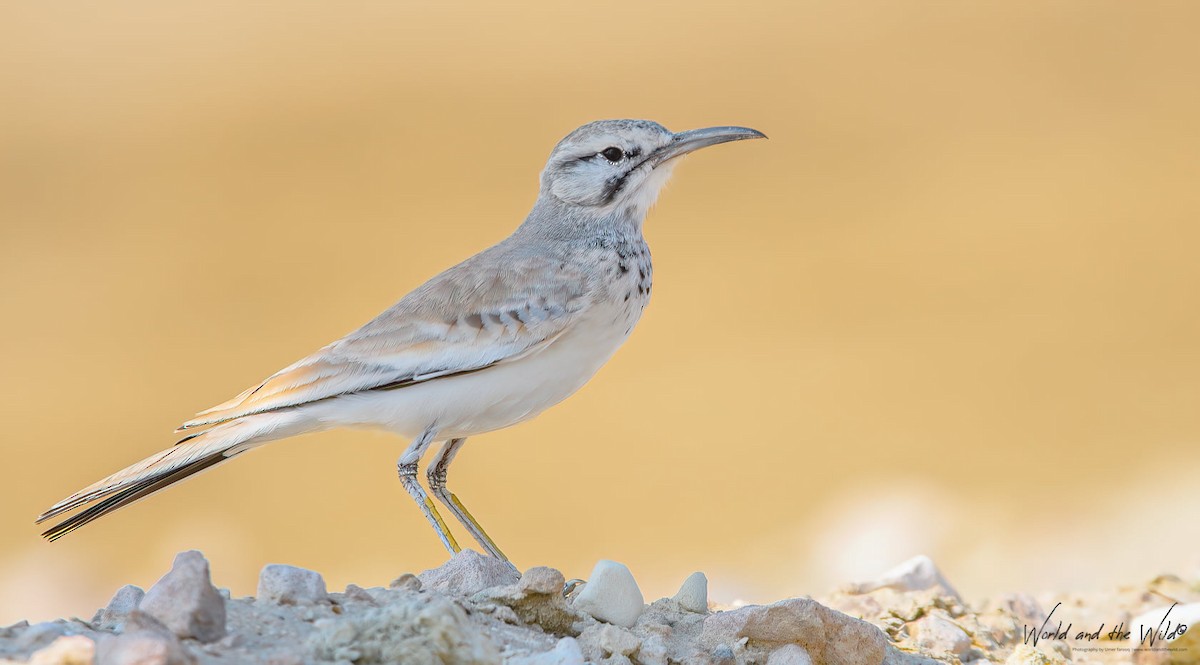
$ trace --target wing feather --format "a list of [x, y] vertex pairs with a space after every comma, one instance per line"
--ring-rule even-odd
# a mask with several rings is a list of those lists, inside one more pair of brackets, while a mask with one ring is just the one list
[[199, 413], [179, 429], [190, 429], [366, 390], [401, 387], [478, 370], [531, 355], [550, 345], [570, 327], [587, 304], [587, 276], [558, 259], [529, 256], [521, 257], [503, 256], [503, 244], [438, 275], [361, 328], [276, 373], [232, 399]]

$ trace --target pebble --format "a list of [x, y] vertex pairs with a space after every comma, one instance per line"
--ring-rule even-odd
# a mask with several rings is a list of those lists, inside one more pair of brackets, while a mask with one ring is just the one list
[[411, 573], [404, 573], [395, 579], [389, 584], [389, 588], [403, 590], [413, 592], [417, 592], [421, 590], [422, 586], [421, 580]]
[[47, 646], [33, 653], [29, 660], [27, 665], [92, 665], [95, 655], [95, 643], [87, 637], [80, 635], [59, 637]]
[[521, 577], [517, 584], [517, 588], [522, 592], [547, 595], [561, 592], [565, 584], [565, 578], [561, 572], [549, 567], [539, 566], [527, 570]]
[[506, 661], [507, 665], [584, 665], [585, 661], [582, 651], [577, 641], [571, 637], [564, 637], [557, 642], [554, 649], [540, 654], [510, 658]]
[[60, 620], [41, 622], [26, 627], [14, 641], [14, 646], [21, 651], [30, 651], [40, 649], [55, 641], [66, 633], [66, 623]]
[[324, 601], [328, 598], [325, 582], [320, 574], [314, 571], [283, 564], [268, 564], [262, 570], [259, 577], [257, 588], [258, 599], [279, 604], [294, 605], [309, 605]]
[[118, 589], [105, 607], [97, 611], [92, 620], [92, 624], [98, 624], [104, 627], [113, 628], [120, 624], [130, 613], [138, 608], [145, 595], [145, 591], [134, 585], [126, 585]]
[[876, 579], [868, 582], [851, 585], [852, 593], [866, 593], [883, 588], [891, 588], [903, 591], [917, 591], [939, 587], [948, 595], [960, 600], [959, 594], [943, 575], [931, 558], [925, 555], [918, 555], [889, 570]]
[[214, 642], [226, 634], [226, 613], [225, 602], [211, 582], [208, 563], [199, 551], [184, 551], [176, 556], [171, 570], [146, 592], [139, 605], [139, 609], [159, 621], [179, 637], [196, 639], [202, 642]]
[[344, 596], [348, 600], [367, 603], [373, 605], [378, 605], [376, 600], [366, 589], [354, 584], [348, 584], [344, 592]]
[[888, 640], [881, 630], [868, 623], [824, 606], [809, 598], [793, 598], [767, 606], [753, 605], [710, 615], [704, 621], [702, 640], [711, 644], [744, 637], [759, 645], [796, 643], [806, 648], [816, 662], [837, 663], [841, 665], [879, 665], [883, 660]]
[[615, 655], [630, 656], [641, 647], [642, 641], [627, 629], [611, 624], [601, 626], [596, 636], [596, 643], [607, 656]]
[[489, 588], [508, 585], [516, 583], [521, 576], [511, 564], [494, 557], [486, 556], [472, 550], [462, 550], [440, 567], [424, 571], [418, 575], [422, 589], [433, 590], [452, 595], [469, 596]]
[[767, 665], [812, 665], [812, 659], [806, 650], [798, 644], [788, 644], [772, 651], [767, 660]]
[[918, 647], [924, 650], [934, 652], [947, 652], [955, 655], [963, 659], [971, 647], [972, 641], [969, 635], [960, 627], [952, 621], [939, 614], [928, 614], [913, 624], [911, 629], [916, 639]]
[[529, 624], [536, 624], [545, 632], [561, 637], [578, 635], [579, 631], [573, 628], [574, 624], [582, 618], [568, 603], [561, 593], [565, 579], [561, 572], [549, 567], [535, 567], [527, 571], [516, 584], [489, 588], [473, 597], [476, 601], [495, 605], [510, 609], [517, 620]]
[[682, 609], [695, 613], [704, 614], [708, 612], [707, 577], [701, 572], [695, 572], [686, 579], [673, 599], [679, 604]]
[[125, 625], [125, 632], [117, 635], [105, 635], [95, 646], [95, 665], [192, 665], [196, 661], [185, 649], [171, 629], [158, 621], [152, 616], [141, 611], [131, 612]]
[[99, 642], [95, 655], [95, 665], [190, 665], [194, 662], [180, 647], [158, 636], [143, 632], [136, 632], [119, 635], [107, 636]]
[[607, 560], [600, 560], [595, 566], [587, 583], [574, 599], [574, 607], [600, 621], [631, 628], [644, 610], [644, 599], [633, 576], [627, 567], [622, 564]]
[[666, 641], [662, 635], [655, 634], [650, 636], [643, 641], [641, 647], [638, 651], [638, 661], [643, 665], [668, 665], [668, 649]]

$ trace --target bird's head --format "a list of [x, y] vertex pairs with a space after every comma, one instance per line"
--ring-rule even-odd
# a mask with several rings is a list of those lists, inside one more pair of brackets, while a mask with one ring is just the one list
[[655, 122], [643, 120], [603, 120], [587, 124], [573, 131], [559, 142], [552, 152], [541, 177], [541, 193], [571, 205], [596, 208], [598, 212], [617, 207], [631, 208], [642, 215], [655, 201], [679, 157], [701, 148], [731, 141], [767, 137], [756, 130], [740, 127], [714, 127], [674, 133]]

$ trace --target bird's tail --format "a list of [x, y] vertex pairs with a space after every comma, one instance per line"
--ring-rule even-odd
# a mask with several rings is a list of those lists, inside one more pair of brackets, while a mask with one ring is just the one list
[[294, 410], [244, 417], [185, 437], [173, 447], [155, 454], [89, 486], [58, 502], [38, 517], [36, 522], [40, 523], [88, 504], [93, 505], [53, 526], [41, 535], [54, 541], [96, 519], [141, 499], [161, 489], [199, 473], [250, 449], [271, 441], [298, 433], [304, 419]]

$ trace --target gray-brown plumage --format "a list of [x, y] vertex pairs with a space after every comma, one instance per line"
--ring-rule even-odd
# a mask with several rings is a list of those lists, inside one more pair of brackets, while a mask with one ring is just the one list
[[572, 132], [555, 147], [542, 174], [539, 198], [523, 224], [507, 239], [432, 278], [361, 328], [278, 372], [230, 400], [205, 410], [179, 428], [189, 434], [174, 446], [103, 479], [56, 504], [38, 518], [38, 523], [92, 504], [43, 533], [52, 541], [99, 517], [268, 441], [339, 426], [368, 426], [386, 429], [414, 440], [397, 462], [401, 480], [449, 551], [459, 547], [416, 478], [419, 460], [433, 442], [445, 441], [428, 466], [432, 492], [491, 555], [504, 556], [445, 483], [448, 466], [468, 436], [503, 428], [529, 419], [575, 392], [605, 363], [632, 331], [649, 299], [652, 282], [651, 256], [642, 234], [642, 222], [679, 157], [701, 147], [764, 136], [747, 128], [719, 127], [675, 133], [644, 119], [593, 122]]

